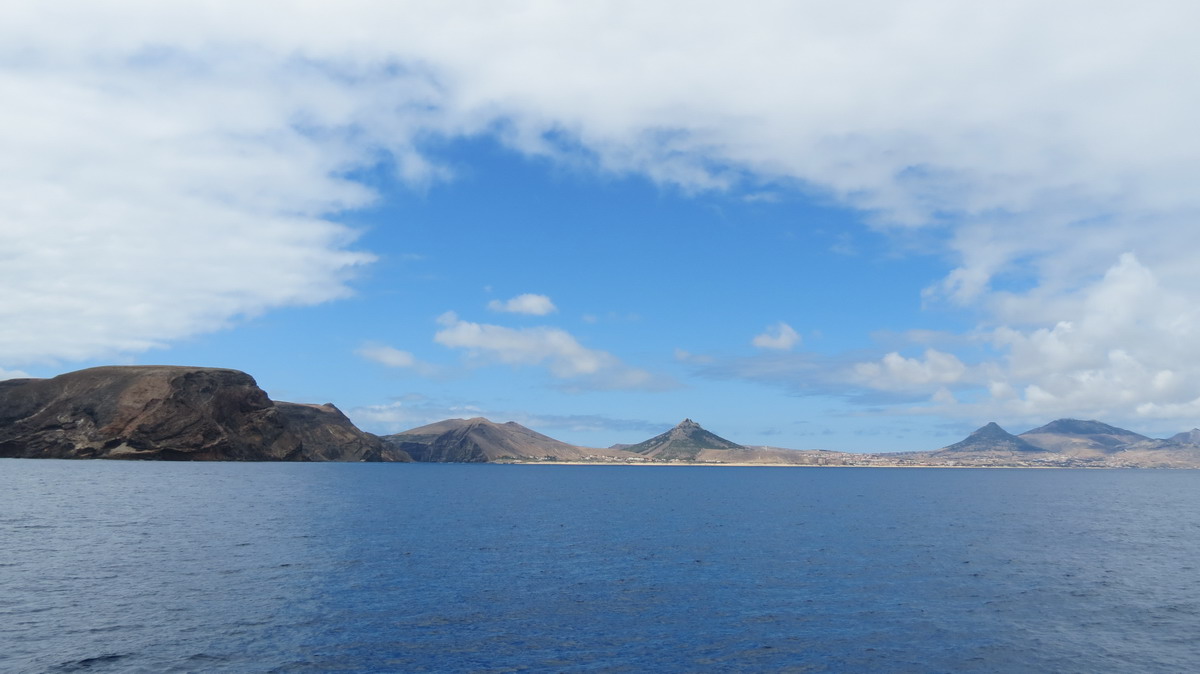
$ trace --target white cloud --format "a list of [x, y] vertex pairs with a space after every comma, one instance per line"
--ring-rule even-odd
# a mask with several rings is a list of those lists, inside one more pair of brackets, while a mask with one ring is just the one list
[[370, 361], [392, 368], [412, 371], [422, 376], [435, 376], [439, 374], [439, 367], [418, 359], [410, 352], [402, 350], [387, 345], [372, 342], [365, 344], [355, 351], [356, 354]]
[[777, 350], [790, 350], [801, 341], [801, 337], [791, 326], [784, 322], [779, 322], [768, 328], [765, 332], [756, 336], [752, 340], [752, 345], [759, 348]]
[[[854, 365], [852, 378], [858, 383], [874, 389], [886, 391], [904, 391], [923, 390], [929, 388], [939, 392], [946, 385], [958, 383], [967, 372], [968, 368], [955, 355], [933, 349], [927, 349], [921, 358], [907, 358], [896, 352], [889, 353], [877, 362], [865, 362]], [[944, 393], [940, 398], [945, 399]]]
[[493, 300], [488, 303], [488, 309], [497, 312], [513, 313], [540, 316], [546, 315], [557, 311], [557, 307], [553, 304], [549, 297], [544, 295], [526, 293], [514, 297], [506, 301]]
[[[994, 346], [1005, 355], [992, 365], [994, 382], [990, 390], [992, 406], [1014, 415], [1086, 413], [1091, 416], [1129, 419], [1136, 417], [1187, 417], [1200, 393], [1200, 310], [1184, 291], [1163, 286], [1159, 278], [1132, 254], [1122, 255], [1103, 277], [1076, 292], [1056, 298], [1059, 321], [1050, 327], [999, 326], [991, 334]], [[1035, 294], [1005, 297], [999, 314], [1016, 317], [1023, 312], [1044, 311], [1046, 302]]]
[[372, 343], [363, 346], [356, 350], [356, 354], [374, 362], [390, 367], [401, 368], [414, 367], [418, 362], [412, 353], [394, 348], [386, 345]]
[[[1180, 428], [1191, 428], [1200, 414], [1200, 310], [1185, 290], [1164, 286], [1160, 278], [1131, 254], [1124, 254], [1101, 277], [1080, 288], [1047, 296], [1046, 289], [1035, 289], [1023, 295], [996, 294], [997, 316], [1024, 320], [1019, 324], [998, 326], [978, 333], [976, 339], [990, 348], [978, 362], [968, 366], [951, 354], [929, 348], [923, 359], [907, 358], [891, 352], [878, 362], [858, 363], [843, 383], [865, 385], [875, 390], [933, 394], [926, 406], [905, 411], [1035, 424], [1057, 417], [1099, 418], [1113, 423], [1140, 426], [1148, 419], [1181, 421]], [[1051, 326], [1039, 325], [1047, 314], [1061, 318]], [[950, 394], [950, 390], [976, 392], [968, 396]]]
[[671, 383], [648, 372], [628, 366], [615, 356], [604, 351], [586, 348], [564, 330], [548, 327], [535, 327], [516, 329], [500, 326], [463, 321], [453, 312], [448, 312], [437, 319], [442, 328], [435, 335], [434, 341], [450, 348], [462, 349], [477, 360], [520, 366], [536, 366], [545, 365], [552, 376], [569, 381], [567, 388], [590, 389], [659, 389], [670, 387]]
[[[875, 360], [856, 360], [847, 366], [839, 357], [815, 359], [810, 355], [768, 354], [716, 364], [700, 373], [719, 378], [737, 378], [781, 386], [798, 392], [856, 396], [871, 404], [921, 401], [917, 407], [894, 407], [895, 411], [1035, 425], [1057, 417], [1095, 418], [1139, 428], [1147, 420], [1178, 420], [1180, 429], [1193, 427], [1200, 412], [1200, 309], [1194, 288], [1178, 274], [1171, 285], [1132, 254], [1123, 254], [1098, 278], [1075, 289], [1051, 291], [1040, 286], [1023, 293], [987, 293], [993, 314], [1005, 323], [978, 329], [966, 343], [942, 333], [913, 331], [899, 337], [914, 343], [941, 342], [973, 354], [969, 362], [946, 350], [927, 348], [919, 358], [892, 351]], [[1048, 317], [1059, 319], [1047, 326]]]

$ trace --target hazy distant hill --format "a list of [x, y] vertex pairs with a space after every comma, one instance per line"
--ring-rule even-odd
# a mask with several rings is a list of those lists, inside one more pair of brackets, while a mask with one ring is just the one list
[[626, 451], [661, 460], [694, 460], [704, 450], [741, 450], [748, 449], [705, 430], [697, 423], [689, 419], [685, 419], [672, 429], [651, 439], [625, 448]]
[[1193, 430], [1177, 434], [1166, 439], [1146, 439], [1126, 446], [1106, 458], [1106, 463], [1113, 466], [1119, 466], [1154, 468], [1200, 468], [1200, 429]]
[[1061, 419], [1020, 434], [1021, 439], [1046, 450], [1077, 458], [1101, 458], [1140, 442], [1151, 440], [1145, 436], [1093, 420], [1086, 421], [1070, 419]]
[[601, 459], [619, 460], [633, 455], [619, 450], [589, 449], [567, 444], [529, 429], [514, 422], [499, 424], [481, 417], [470, 419], [451, 419], [383, 437], [386, 442], [409, 453], [418, 462], [491, 462], [509, 460], [547, 460], [570, 461]]
[[957, 466], [1134, 467], [1153, 468], [1200, 468], [1200, 430], [1179, 434], [1167, 440], [1158, 440], [1096, 421], [1061, 419], [1016, 436], [1011, 435], [994, 423], [990, 423], [974, 432], [964, 440], [934, 452], [913, 452], [894, 454], [890, 457], [908, 465]]

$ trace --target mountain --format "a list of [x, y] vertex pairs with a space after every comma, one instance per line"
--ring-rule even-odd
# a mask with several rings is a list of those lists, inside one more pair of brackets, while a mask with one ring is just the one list
[[619, 450], [603, 450], [577, 447], [538, 433], [512, 421], [501, 424], [482, 418], [447, 420], [384, 437], [385, 442], [411, 455], [418, 462], [490, 462], [508, 460], [532, 460], [573, 461], [603, 459], [616, 460], [632, 456]]
[[1093, 420], [1085, 421], [1070, 419], [1060, 419], [1040, 427], [1021, 433], [1018, 437], [1045, 450], [1064, 454], [1076, 458], [1101, 458], [1137, 443], [1151, 440], [1145, 436]]
[[104, 458], [119, 459], [285, 461], [352, 461], [411, 460], [405, 453], [386, 446], [378, 437], [360, 431], [333, 405], [308, 405], [272, 401], [247, 373], [229, 369], [165, 366], [109, 366], [76, 371], [48, 379], [21, 379], [0, 381], [0, 457], [37, 458]]
[[956, 454], [998, 454], [1011, 455], [1017, 453], [1046, 453], [1044, 449], [1034, 445], [1017, 436], [1010, 434], [993, 421], [971, 433], [966, 439], [938, 450], [937, 454], [949, 453]]
[[694, 460], [705, 450], [740, 450], [748, 449], [705, 430], [698, 424], [689, 419], [686, 419], [670, 430], [646, 441], [625, 448], [626, 451], [661, 460]]

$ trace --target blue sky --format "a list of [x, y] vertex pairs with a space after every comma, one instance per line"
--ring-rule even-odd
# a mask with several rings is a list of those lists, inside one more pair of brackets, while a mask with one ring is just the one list
[[263, 2], [251, 9], [222, 3], [79, 5], [69, 26], [35, 2], [0, 9], [0, 94], [9, 102], [0, 119], [0, 377], [45, 376], [109, 362], [191, 364], [245, 369], [276, 399], [335, 403], [368, 431], [392, 432], [453, 416], [514, 420], [560, 439], [590, 446], [643, 440], [688, 416], [735, 442], [872, 452], [938, 448], [993, 419], [1016, 433], [1058, 417], [1096, 418], [1158, 436], [1200, 426], [1200, 276], [1195, 269], [1200, 141], [1192, 131], [1200, 96], [1189, 65], [1200, 57], [1187, 30], [1198, 13], [1189, 3], [1161, 2], [1098, 11], [1089, 3], [987, 3], [969, 12], [941, 2], [761, 3], [739, 9], [694, 3], [353, 3], [296, 10]]

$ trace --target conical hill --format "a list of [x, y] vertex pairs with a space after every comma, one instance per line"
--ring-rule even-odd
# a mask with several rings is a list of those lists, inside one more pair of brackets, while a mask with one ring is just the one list
[[1043, 449], [1007, 432], [995, 422], [991, 422], [970, 434], [966, 439], [943, 448], [940, 452], [959, 453], [1020, 452], [1043, 452]]
[[723, 450], [746, 448], [720, 437], [704, 429], [697, 423], [687, 418], [670, 430], [639, 444], [626, 447], [625, 450], [661, 460], [694, 460], [702, 450], [712, 449]]

